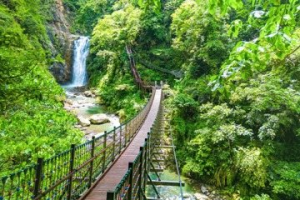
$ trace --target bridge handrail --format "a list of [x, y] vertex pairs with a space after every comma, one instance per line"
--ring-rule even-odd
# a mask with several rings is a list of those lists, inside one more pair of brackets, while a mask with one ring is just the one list
[[148, 176], [147, 172], [149, 171], [150, 167], [150, 162], [153, 152], [155, 144], [155, 136], [159, 134], [162, 126], [163, 120], [162, 121], [163, 115], [163, 106], [162, 102], [163, 98], [163, 91], [162, 96], [157, 117], [152, 127], [150, 132], [149, 132], [144, 144], [140, 149], [139, 153], [133, 162], [129, 163], [128, 169], [127, 171], [119, 183], [113, 191], [108, 191], [106, 200], [116, 200], [123, 199], [121, 200], [142, 199], [146, 199], [145, 194], [145, 189], [147, 184]]
[[7, 176], [0, 177], [0, 200], [29, 199], [37, 200], [40, 199], [77, 199], [82, 197], [105, 173], [120, 154], [128, 145], [146, 118], [149, 112], [155, 96], [155, 87], [152, 87], [152, 95], [148, 102], [140, 112], [134, 117], [118, 127], [114, 127], [114, 129], [98, 137], [93, 137], [93, 139], [82, 144], [76, 145], [71, 145], [70, 149], [54, 156], [46, 160], [39, 158], [36, 164], [31, 165]]

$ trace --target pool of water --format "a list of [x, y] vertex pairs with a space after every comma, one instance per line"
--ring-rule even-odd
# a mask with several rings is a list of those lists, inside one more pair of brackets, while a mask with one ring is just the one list
[[115, 125], [115, 127], [119, 126], [120, 124], [119, 118], [115, 115], [111, 113], [108, 112], [104, 106], [97, 104], [96, 99], [93, 97], [87, 97], [81, 92], [70, 91], [66, 91], [66, 93], [68, 101], [68, 105], [66, 106], [65, 107], [76, 115], [87, 119], [96, 114], [105, 114], [109, 120], [111, 122], [105, 124], [95, 125], [91, 124], [90, 126], [85, 127], [81, 127], [80, 129], [85, 132], [85, 138], [89, 140], [90, 139], [94, 136], [98, 136], [102, 135], [105, 131], [109, 131], [113, 129]]
[[[180, 200], [182, 199], [181, 195], [180, 188], [179, 186], [155, 186], [161, 198], [161, 199], [168, 200]], [[180, 177], [183, 183], [184, 181], [185, 185], [182, 189], [183, 189], [183, 199], [188, 200], [196, 200], [196, 199], [193, 194], [195, 193], [192, 186], [186, 181], [184, 177]], [[179, 182], [178, 176], [176, 173], [169, 170], [164, 170], [164, 172], [160, 173], [159, 174], [161, 180], [168, 181], [175, 181]], [[152, 186], [148, 184], [146, 193], [147, 197], [156, 198], [157, 198], [156, 194]], [[152, 172], [150, 176], [152, 180], [156, 180], [157, 176], [153, 173]]]

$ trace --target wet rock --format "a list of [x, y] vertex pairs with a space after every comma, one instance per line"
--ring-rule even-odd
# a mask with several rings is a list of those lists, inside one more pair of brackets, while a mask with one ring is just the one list
[[90, 123], [89, 119], [87, 119], [81, 116], [76, 117], [78, 118], [79, 122], [80, 125], [84, 127], [89, 126], [91, 125], [91, 121]]
[[187, 194], [183, 194], [183, 198], [186, 199], [190, 199], [191, 197], [191, 195]]
[[94, 94], [90, 91], [85, 91], [84, 94], [86, 97], [92, 97], [93, 95]]
[[66, 99], [65, 102], [65, 104], [72, 105], [73, 103], [73, 101], [69, 99]]
[[209, 193], [208, 189], [204, 186], [201, 186], [201, 191], [202, 193], [208, 195], [206, 194], [210, 194]]
[[72, 111], [74, 110], [70, 107], [66, 106], [65, 107], [64, 105], [64, 109], [71, 112]]
[[110, 122], [110, 121], [106, 115], [104, 114], [94, 114], [96, 115], [92, 115], [90, 118], [90, 122], [93, 124], [102, 124]]
[[79, 106], [78, 102], [74, 102], [71, 107], [74, 109], [79, 108], [80, 108], [80, 104]]
[[197, 200], [208, 200], [211, 199], [207, 196], [203, 194], [199, 193], [195, 193], [194, 195]]

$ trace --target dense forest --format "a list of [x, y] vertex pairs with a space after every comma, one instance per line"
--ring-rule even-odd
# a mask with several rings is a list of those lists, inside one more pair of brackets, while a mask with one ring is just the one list
[[[173, 128], [178, 158], [184, 175], [214, 186], [233, 199], [300, 199], [300, 40], [300, 2], [296, 0], [167, 0], [163, 1], [153, 0], [142, 1], [120, 0], [111, 1], [103, 0], [0, 0], [0, 175], [4, 175], [33, 162], [39, 157], [49, 157], [69, 148], [70, 144], [82, 142], [83, 133], [74, 127], [77, 119], [63, 108], [65, 97], [64, 91], [50, 72], [53, 67], [66, 62], [59, 36], [50, 30], [57, 22], [57, 4], [63, 5], [70, 34], [88, 35], [92, 41], [88, 61], [89, 87], [96, 91], [99, 103], [106, 105], [108, 109], [118, 114], [122, 121], [129, 119], [142, 109], [147, 100], [148, 95], [138, 89], [131, 74], [127, 48], [131, 49], [141, 77], [147, 83], [163, 80], [167, 82], [165, 105]], [[175, 71], [180, 75], [174, 76]]]

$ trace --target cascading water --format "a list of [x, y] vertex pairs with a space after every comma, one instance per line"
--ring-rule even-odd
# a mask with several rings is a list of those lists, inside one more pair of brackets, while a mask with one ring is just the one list
[[85, 86], [87, 81], [86, 62], [87, 57], [89, 52], [89, 38], [87, 37], [81, 36], [78, 40], [74, 41], [74, 57], [72, 75], [72, 81], [70, 85], [67, 86], [71, 87], [78, 87]]

